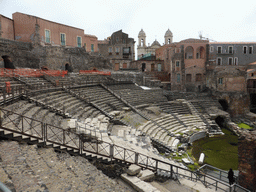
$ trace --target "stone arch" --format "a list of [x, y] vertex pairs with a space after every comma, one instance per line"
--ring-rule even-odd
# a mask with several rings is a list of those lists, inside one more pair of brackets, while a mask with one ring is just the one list
[[66, 63], [65, 66], [65, 70], [68, 71], [69, 65], [69, 63]]
[[205, 48], [201, 46], [197, 48], [196, 55], [196, 59], [204, 59], [205, 57]]
[[4, 66], [4, 68], [12, 69], [16, 69], [15, 68], [12, 61], [11, 57], [8, 55], [2, 55], [1, 57], [3, 58]]
[[218, 101], [221, 105], [224, 111], [227, 111], [229, 107], [228, 102], [224, 99], [219, 99]]
[[225, 121], [225, 117], [219, 116], [217, 116], [215, 120], [215, 121], [220, 127], [224, 127]]
[[194, 57], [194, 48], [191, 46], [189, 46], [185, 48], [185, 59], [193, 59]]
[[72, 72], [73, 71], [71, 65], [68, 63], [66, 63], [65, 66], [65, 71]]

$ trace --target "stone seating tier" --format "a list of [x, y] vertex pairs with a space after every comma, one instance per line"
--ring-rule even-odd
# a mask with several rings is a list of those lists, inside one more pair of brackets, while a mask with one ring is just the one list
[[140, 105], [143, 104], [156, 103], [167, 102], [167, 98], [162, 95], [161, 96], [161, 92], [152, 91], [148, 90], [120, 90], [115, 92], [118, 94], [129, 103], [134, 106]]
[[98, 86], [89, 86], [87, 87], [86, 87], [78, 89], [72, 89], [72, 91], [73, 91], [79, 94], [79, 95], [89, 99], [90, 102], [94, 102], [107, 112], [108, 112], [115, 110], [111, 108], [111, 106], [120, 110], [127, 105], [125, 105], [125, 104], [113, 95], [108, 91], [103, 88], [104, 87]]

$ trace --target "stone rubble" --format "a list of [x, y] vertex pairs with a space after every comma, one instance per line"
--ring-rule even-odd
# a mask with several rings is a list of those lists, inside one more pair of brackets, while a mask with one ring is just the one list
[[14, 141], [0, 141], [0, 181], [2, 182], [14, 191], [49, 192], [62, 192], [72, 191], [81, 192], [85, 191], [90, 192], [94, 191], [97, 192], [115, 192], [113, 191], [119, 192], [134, 191], [122, 184], [113, 179], [111, 179], [105, 175], [84, 158], [79, 156], [72, 156], [67, 153], [55, 153], [53, 148], [38, 148], [34, 145], [20, 144]]

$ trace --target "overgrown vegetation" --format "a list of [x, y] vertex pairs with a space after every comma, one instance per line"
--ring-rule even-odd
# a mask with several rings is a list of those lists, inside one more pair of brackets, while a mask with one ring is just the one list
[[248, 125], [244, 123], [240, 123], [237, 125], [241, 128], [246, 129], [254, 129]]
[[234, 169], [234, 170], [238, 168], [238, 137], [232, 132], [226, 129], [222, 129], [222, 131], [226, 134], [213, 137], [209, 137], [198, 140], [193, 143], [192, 155], [198, 160], [200, 155], [202, 152], [205, 154], [205, 158], [204, 163], [217, 167], [221, 169], [227, 170], [230, 168]]

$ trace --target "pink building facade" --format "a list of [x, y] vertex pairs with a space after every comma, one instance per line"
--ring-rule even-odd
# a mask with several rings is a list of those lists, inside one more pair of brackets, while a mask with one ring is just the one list
[[2, 15], [0, 15], [0, 37], [3, 38], [7, 39], [14, 40], [14, 31], [13, 20], [6, 17]]
[[170, 75], [171, 87], [172, 90], [183, 91], [202, 91], [205, 87], [206, 62], [208, 61], [207, 50], [207, 45], [210, 42], [206, 40], [194, 39], [187, 39], [176, 43], [172, 43], [164, 46], [156, 50], [156, 58], [165, 60], [165, 67], [167, 71], [168, 71]]
[[[43, 19], [38, 17], [17, 12], [12, 14], [13, 20], [9, 19], [7, 23], [6, 19], [0, 19], [4, 21], [1, 26], [5, 25], [2, 28], [2, 37], [8, 39], [15, 40], [23, 42], [33, 42], [35, 37], [36, 29], [39, 34], [40, 38], [40, 44], [43, 45], [66, 46], [69, 47], [85, 47], [87, 52], [98, 52], [97, 38], [96, 36], [84, 34], [84, 30], [70, 26]], [[10, 36], [3, 35], [8, 33]], [[38, 29], [35, 27], [38, 26]], [[13, 26], [13, 28], [10, 27]]]

